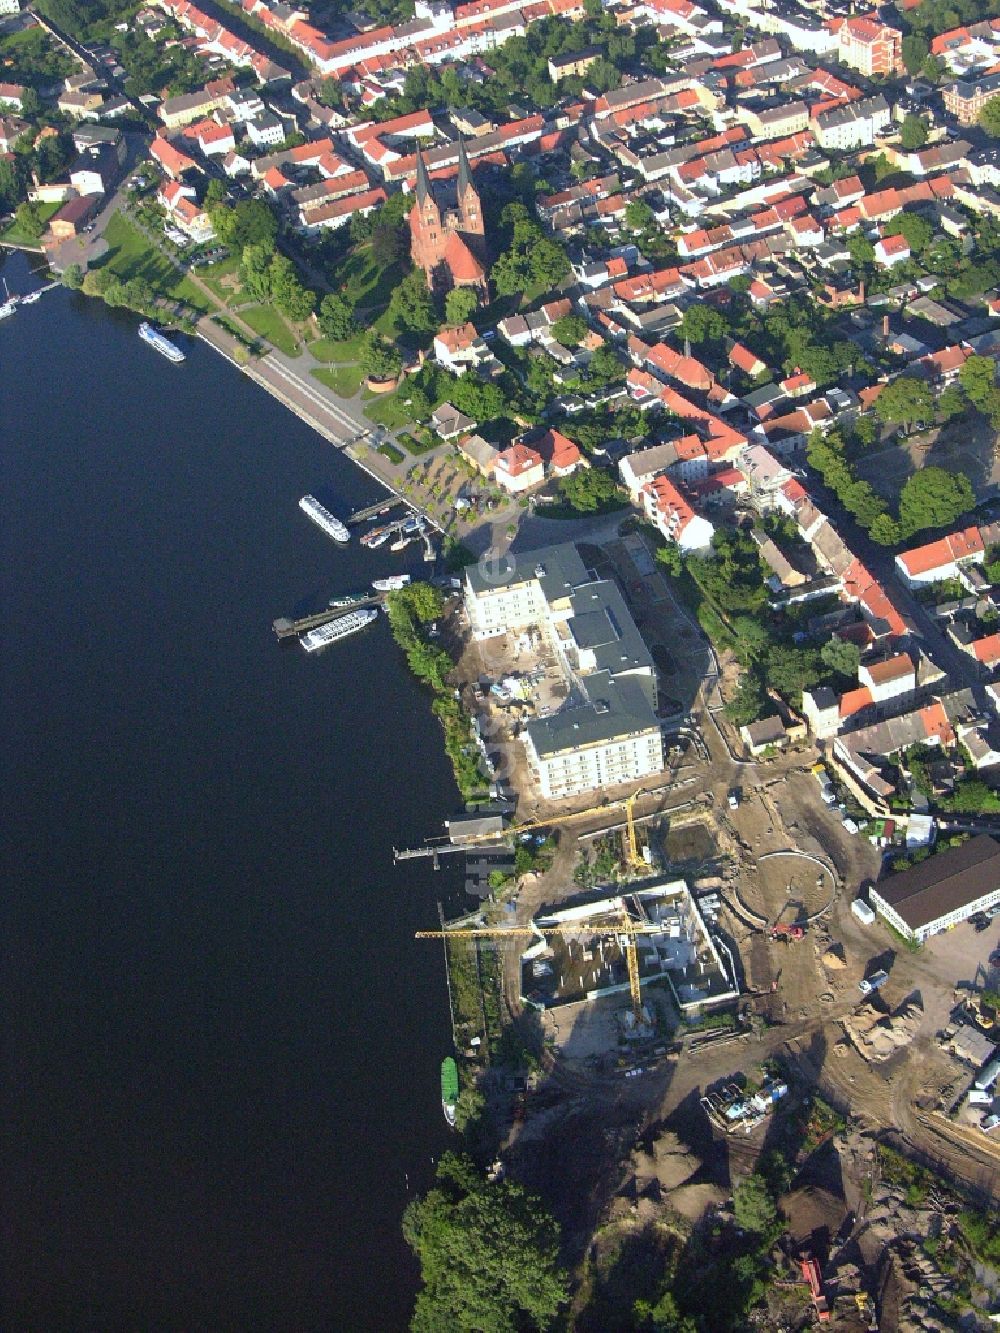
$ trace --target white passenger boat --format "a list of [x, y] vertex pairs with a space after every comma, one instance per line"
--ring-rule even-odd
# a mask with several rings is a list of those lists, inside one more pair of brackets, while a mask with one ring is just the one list
[[346, 525], [335, 516], [312, 495], [306, 495], [299, 501], [299, 507], [328, 535], [340, 544], [347, 544], [350, 539], [350, 532]]

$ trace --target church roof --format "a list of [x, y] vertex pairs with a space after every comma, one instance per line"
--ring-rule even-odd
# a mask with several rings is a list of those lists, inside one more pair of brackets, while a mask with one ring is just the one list
[[484, 278], [485, 270], [482, 264], [460, 233], [452, 232], [447, 239], [443, 255], [444, 261], [456, 282], [475, 282]]

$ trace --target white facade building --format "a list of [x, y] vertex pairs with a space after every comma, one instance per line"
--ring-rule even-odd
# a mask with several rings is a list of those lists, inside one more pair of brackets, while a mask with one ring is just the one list
[[907, 939], [920, 943], [932, 936], [1000, 903], [1000, 845], [988, 835], [982, 834], [959, 846], [940, 852], [905, 871], [878, 882], [870, 891], [871, 904], [884, 919]]
[[466, 571], [464, 593], [472, 634], [478, 640], [535, 627], [545, 636], [571, 687], [567, 702], [553, 713], [527, 722], [522, 735], [528, 765], [542, 795], [552, 800], [636, 780], [662, 771], [664, 761], [662, 731], [656, 712], [656, 678], [652, 660], [618, 588], [610, 581], [592, 579], [574, 545], [567, 544], [525, 554], [522, 567], [514, 556], [506, 567], [472, 566]]

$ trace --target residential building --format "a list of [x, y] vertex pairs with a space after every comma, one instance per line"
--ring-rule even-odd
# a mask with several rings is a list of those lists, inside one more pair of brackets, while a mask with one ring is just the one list
[[879, 94], [859, 101], [843, 103], [826, 110], [812, 110], [812, 124], [816, 139], [822, 148], [846, 151], [873, 145], [878, 133], [891, 123], [891, 109], [885, 98]]
[[671, 480], [664, 475], [653, 478], [642, 487], [640, 497], [646, 515], [666, 539], [676, 545], [685, 554], [707, 553], [711, 548], [714, 528], [711, 522], [695, 513], [692, 507]]
[[983, 563], [986, 547], [981, 531], [977, 526], [971, 526], [929, 543], [901, 552], [895, 559], [896, 568], [903, 581], [911, 588], [959, 577], [963, 569], [972, 564]]
[[1000, 903], [1000, 845], [990, 835], [982, 834], [959, 846], [947, 849], [908, 869], [877, 882], [869, 892], [870, 903], [888, 923], [908, 940], [922, 943], [932, 936]]
[[975, 80], [961, 79], [944, 87], [942, 93], [945, 109], [952, 116], [963, 126], [971, 126], [977, 123], [979, 114], [986, 102], [1000, 95], [1000, 72], [985, 75]]
[[789, 739], [781, 719], [777, 714], [772, 714], [758, 721], [740, 728], [740, 735], [750, 755], [756, 758], [771, 750], [786, 747]]
[[837, 30], [838, 44], [836, 52], [838, 59], [868, 77], [876, 75], [891, 77], [903, 73], [902, 52], [902, 32], [883, 23], [873, 15], [852, 17], [840, 22]]
[[515, 443], [499, 453], [494, 465], [494, 479], [497, 485], [511, 494], [517, 494], [541, 485], [545, 479], [545, 467], [541, 455], [533, 449], [521, 443]]

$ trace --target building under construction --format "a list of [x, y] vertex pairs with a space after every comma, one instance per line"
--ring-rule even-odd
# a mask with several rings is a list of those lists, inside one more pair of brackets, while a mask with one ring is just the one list
[[[641, 984], [667, 981], [680, 1012], [689, 1014], [739, 997], [733, 960], [723, 941], [711, 934], [684, 880], [678, 880], [539, 916], [532, 924], [539, 934], [521, 957], [522, 1001], [541, 1010], [630, 990], [627, 954], [630, 939], [634, 940]], [[631, 932], [622, 925], [626, 913], [634, 928]]]

